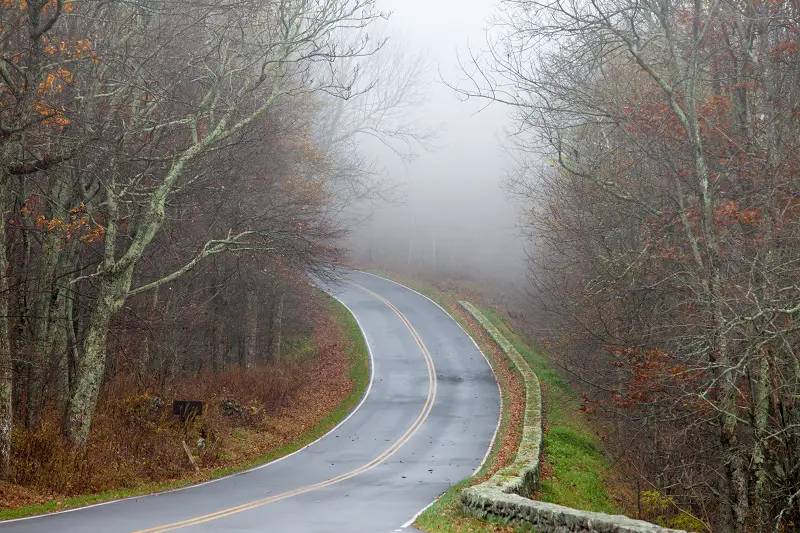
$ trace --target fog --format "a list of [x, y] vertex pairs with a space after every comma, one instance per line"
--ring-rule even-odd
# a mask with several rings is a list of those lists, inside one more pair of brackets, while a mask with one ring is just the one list
[[494, 0], [383, 0], [380, 7], [392, 12], [387, 31], [390, 39], [403, 42], [410, 57], [418, 50], [431, 62], [419, 85], [426, 102], [415, 111], [423, 126], [438, 131], [432, 149], [418, 149], [416, 159], [404, 161], [376, 146], [370, 147], [390, 180], [404, 183], [403, 201], [399, 205], [373, 204], [371, 216], [353, 231], [349, 244], [353, 258], [360, 264], [448, 275], [459, 274], [506, 283], [518, 281], [523, 267], [522, 243], [517, 230], [518, 217], [513, 203], [502, 189], [501, 182], [509, 164], [503, 150], [504, 127], [508, 124], [507, 109], [500, 105], [475, 100], [463, 101], [443, 82], [456, 83], [461, 73], [458, 63], [469, 55], [469, 49], [479, 50], [486, 41], [485, 33], [495, 7]]

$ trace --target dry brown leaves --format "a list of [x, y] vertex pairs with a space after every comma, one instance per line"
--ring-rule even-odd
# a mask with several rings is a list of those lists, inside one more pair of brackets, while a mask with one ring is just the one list
[[5, 482], [0, 482], [0, 507], [5, 508], [16, 508], [29, 505], [40, 504], [44, 504], [52, 498], [47, 495], [38, 491]]
[[476, 479], [476, 483], [486, 480], [498, 470], [511, 463], [514, 459], [521, 439], [524, 420], [525, 404], [525, 390], [522, 377], [512, 369], [511, 364], [498, 346], [481, 327], [456, 305], [452, 305], [451, 312], [458, 315], [468, 326], [473, 335], [478, 339], [481, 346], [485, 347], [484, 353], [489, 359], [496, 375], [508, 397], [507, 411], [508, 415], [508, 423], [502, 437], [498, 452], [488, 471], [482, 476]]
[[[316, 356], [302, 363], [289, 361], [262, 365], [246, 370], [237, 368], [221, 374], [204, 374], [179, 380], [157, 394], [142, 391], [134, 379], [120, 378], [105, 388], [93, 424], [93, 432], [86, 453], [71, 453], [61, 440], [58, 412], [49, 413], [41, 429], [34, 431], [15, 426], [14, 484], [0, 484], [0, 508], [10, 509], [53, 501], [69, 496], [122, 489], [187, 478], [207, 479], [215, 469], [237, 465], [267, 454], [297, 440], [331, 413], [351, 391], [350, 364], [345, 337], [335, 318], [322, 311], [312, 314]], [[184, 427], [170, 415], [171, 398], [206, 401], [206, 410], [195, 423]], [[233, 398], [245, 408], [242, 416], [226, 416], [221, 403]], [[201, 472], [195, 475], [182, 447], [184, 439], [201, 465]], [[197, 444], [201, 436], [207, 445], [201, 450]], [[150, 407], [156, 399], [159, 403], [157, 408]]]

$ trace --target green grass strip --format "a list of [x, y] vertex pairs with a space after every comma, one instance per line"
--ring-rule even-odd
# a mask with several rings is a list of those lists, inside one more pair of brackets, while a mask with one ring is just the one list
[[583, 510], [614, 514], [622, 511], [608, 495], [606, 475], [610, 468], [609, 462], [604, 456], [598, 440], [581, 414], [579, 396], [561, 376], [553, 369], [549, 360], [522, 340], [518, 334], [510, 329], [501, 316], [494, 309], [482, 308], [482, 312], [491, 323], [525, 359], [535, 371], [543, 388], [547, 426], [543, 439], [543, 449], [547, 462], [553, 469], [553, 474], [541, 482], [535, 498], [543, 501]]

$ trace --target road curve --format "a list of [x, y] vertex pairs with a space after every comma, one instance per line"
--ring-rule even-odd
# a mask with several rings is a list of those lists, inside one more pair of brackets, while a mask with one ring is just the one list
[[472, 474], [484, 458], [498, 423], [500, 401], [498, 388], [487, 362], [467, 334], [438, 306], [421, 295], [388, 280], [360, 272], [347, 271], [343, 282], [325, 286], [354, 313], [366, 337], [373, 361], [372, 378], [367, 396], [342, 424], [321, 439], [294, 454], [251, 471], [177, 491], [128, 499], [50, 515], [0, 523], [0, 533], [161, 533], [180, 530], [188, 532], [265, 531], [303, 533], [387, 533], [408, 527], [413, 517], [451, 485]]

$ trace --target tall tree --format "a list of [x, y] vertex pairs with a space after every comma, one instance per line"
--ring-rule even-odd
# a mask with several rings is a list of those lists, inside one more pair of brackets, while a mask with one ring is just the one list
[[8, 251], [8, 224], [13, 222], [8, 216], [15, 198], [14, 178], [47, 169], [71, 157], [79, 149], [80, 143], [59, 143], [56, 149], [49, 144], [53, 133], [61, 130], [67, 122], [60, 110], [60, 91], [70, 74], [62, 65], [72, 56], [75, 60], [82, 54], [74, 49], [74, 42], [61, 42], [61, 50], [51, 50], [52, 33], [64, 10], [61, 1], [32, 0], [4, 2], [0, 7], [0, 134], [0, 480], [8, 477], [10, 454], [10, 437], [13, 423], [12, 390], [12, 374], [13, 362], [9, 320], [11, 290]]
[[[268, 229], [243, 229], [206, 242], [192, 260], [175, 271], [144, 286], [131, 289], [136, 266], [164, 224], [166, 203], [201, 170], [204, 155], [240, 141], [251, 132], [256, 122], [284, 99], [336, 88], [337, 59], [370, 52], [367, 40], [343, 49], [334, 37], [340, 28], [365, 27], [378, 17], [371, 0], [323, 0], [314, 2], [283, 0], [267, 3], [260, 2], [170, 5], [158, 2], [130, 5], [102, 5], [105, 41], [95, 42], [99, 55], [108, 59], [98, 64], [93, 77], [97, 81], [95, 97], [107, 100], [108, 113], [100, 117], [104, 129], [114, 132], [110, 156], [116, 165], [137, 162], [138, 172], [121, 174], [117, 165], [99, 181], [105, 238], [102, 261], [90, 277], [98, 293], [86, 330], [64, 430], [74, 446], [85, 446], [104, 370], [109, 323], [130, 296], [169, 282], [195, 267], [203, 258], [231, 250], [269, 250], [277, 245]], [[321, 61], [330, 66], [328, 77], [311, 76], [312, 66]], [[139, 56], [135, 50], [149, 50]]]
[[[519, 127], [514, 138], [522, 165], [510, 184], [530, 203], [532, 281], [543, 296], [562, 304], [559, 322], [575, 334], [571, 342], [598, 354], [591, 368], [599, 373], [593, 394], [605, 394], [609, 405], [642, 413], [634, 419], [655, 436], [650, 449], [657, 472], [648, 480], [669, 491], [681, 486], [718, 530], [736, 532], [780, 528], [798, 517], [799, 472], [784, 461], [798, 437], [793, 413], [800, 379], [794, 316], [800, 296], [796, 284], [797, 219], [792, 213], [797, 182], [798, 126], [794, 107], [800, 70], [797, 54], [797, 11], [791, 4], [750, 4], [721, 0], [709, 4], [682, 1], [562, 2], [504, 1], [503, 22], [488, 54], [475, 59], [467, 71], [472, 84], [457, 87], [463, 94], [503, 101], [516, 109]], [[687, 443], [703, 443], [697, 455]], [[665, 469], [663, 457], [676, 457]], [[589, 366], [585, 358], [576, 368]]]

